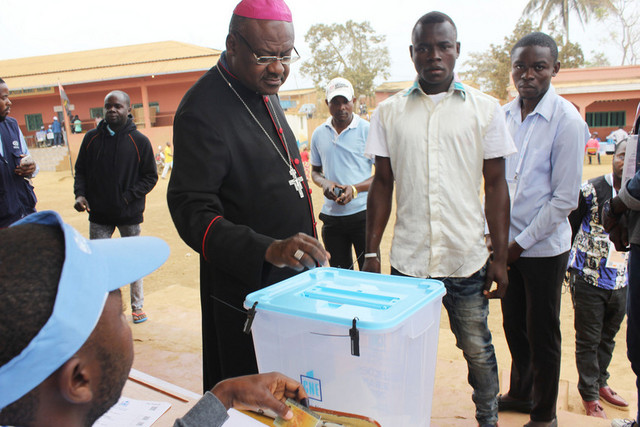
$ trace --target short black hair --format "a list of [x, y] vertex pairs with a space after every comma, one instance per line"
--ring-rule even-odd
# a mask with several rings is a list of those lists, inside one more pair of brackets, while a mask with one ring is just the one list
[[[0, 340], [3, 344], [0, 348], [0, 366], [4, 366], [23, 351], [50, 318], [56, 298], [58, 286], [64, 260], [64, 237], [59, 227], [37, 224], [25, 224], [0, 230], [0, 296]], [[37, 395], [32, 391], [7, 407], [0, 409], [0, 425], [29, 425], [29, 417], [35, 414], [34, 405], [37, 406]]]
[[0, 79], [0, 84], [6, 84], [4, 80], [1, 78]]
[[127, 106], [129, 107], [131, 106], [130, 99], [129, 95], [125, 92], [120, 90], [114, 90], [110, 92], [105, 96], [105, 99], [111, 95], [117, 95], [122, 96], [125, 100]]
[[541, 32], [533, 32], [523, 37], [515, 43], [510, 52], [511, 57], [517, 48], [532, 46], [548, 47], [550, 50], [554, 64], [558, 59], [558, 49], [557, 44], [553, 38], [546, 34]]
[[448, 22], [453, 26], [457, 40], [457, 27], [453, 21], [448, 15], [438, 11], [432, 11], [420, 17], [414, 26], [412, 32], [412, 36], [418, 26], [424, 26], [424, 25]]

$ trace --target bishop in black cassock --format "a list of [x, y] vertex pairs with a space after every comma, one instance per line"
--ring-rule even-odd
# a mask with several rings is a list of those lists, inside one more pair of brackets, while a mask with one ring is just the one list
[[[277, 61], [266, 66], [258, 64], [255, 56], [286, 56], [293, 48], [293, 39], [286, 51], [268, 50], [276, 45], [260, 41], [273, 39], [273, 22], [242, 18], [238, 20], [235, 9], [225, 51], [217, 65], [207, 72], [184, 96], [174, 118], [174, 165], [167, 196], [172, 217], [180, 235], [188, 245], [201, 255], [200, 266], [204, 377], [205, 392], [223, 378], [258, 372], [251, 337], [242, 332], [246, 316], [242, 309], [245, 296], [249, 293], [292, 276], [309, 264], [326, 261], [326, 253], [316, 238], [316, 232], [310, 192], [295, 139], [279, 103], [273, 76], [286, 65]], [[266, 260], [268, 249], [278, 246], [282, 261], [274, 264]], [[250, 75], [246, 69], [238, 69], [243, 62], [255, 67], [256, 73]], [[234, 35], [233, 18], [239, 21], [235, 27], [244, 34]], [[285, 20], [276, 20], [275, 25], [291, 24]], [[259, 74], [263, 67], [268, 73]]]

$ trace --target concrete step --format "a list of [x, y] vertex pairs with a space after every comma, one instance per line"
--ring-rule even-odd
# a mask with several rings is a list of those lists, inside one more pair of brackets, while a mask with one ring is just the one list
[[56, 146], [54, 147], [30, 148], [31, 155], [39, 167], [41, 171], [57, 171], [68, 170], [70, 169], [68, 148], [65, 146]]

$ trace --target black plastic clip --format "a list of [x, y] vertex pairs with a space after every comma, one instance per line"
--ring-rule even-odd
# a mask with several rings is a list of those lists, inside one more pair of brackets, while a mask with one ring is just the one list
[[247, 318], [244, 325], [243, 330], [244, 334], [250, 334], [252, 325], [255, 315], [256, 311], [255, 309], [259, 301], [255, 301], [253, 305], [247, 312]]
[[354, 356], [360, 356], [359, 342], [359, 332], [356, 326], [357, 318], [354, 318], [352, 322], [352, 327], [349, 331], [349, 334], [351, 342], [351, 354]]

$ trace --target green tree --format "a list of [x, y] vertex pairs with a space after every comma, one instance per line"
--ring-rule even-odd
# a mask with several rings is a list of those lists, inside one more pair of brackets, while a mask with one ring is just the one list
[[[561, 67], [566, 69], [569, 68], [581, 68], [584, 64], [584, 55], [582, 49], [579, 44], [570, 42], [566, 42], [563, 46], [559, 45], [558, 59], [561, 63]], [[560, 37], [556, 36], [555, 38], [557, 43], [558, 43]]]
[[585, 62], [585, 67], [606, 67], [611, 65], [607, 57], [604, 52], [598, 51], [591, 51], [591, 60]]
[[481, 90], [499, 99], [504, 100], [508, 99], [508, 88], [510, 81], [511, 62], [510, 59], [510, 51], [513, 46], [519, 39], [532, 32], [536, 31], [536, 29], [530, 20], [521, 20], [518, 21], [512, 34], [505, 37], [502, 44], [491, 44], [487, 51], [470, 53], [471, 59], [465, 61], [464, 66], [467, 67], [467, 71], [460, 73], [462, 78], [473, 82], [478, 85]]
[[[517, 41], [526, 35], [538, 30], [529, 19], [520, 19], [517, 24], [512, 34], [505, 37], [502, 44], [491, 44], [489, 50], [482, 52], [475, 52], [470, 54], [471, 59], [465, 61], [464, 65], [468, 69], [461, 73], [462, 78], [474, 82], [483, 91], [501, 100], [507, 100], [510, 81], [511, 66], [510, 51]], [[562, 35], [551, 33], [559, 48], [558, 59], [561, 63], [561, 68], [577, 68], [584, 65], [584, 55], [579, 44], [570, 42], [562, 43]]]
[[305, 35], [305, 41], [309, 44], [312, 54], [312, 58], [304, 62], [300, 70], [303, 75], [310, 77], [318, 88], [323, 88], [332, 79], [336, 77], [344, 77], [352, 83], [357, 96], [363, 94], [369, 96], [374, 95], [374, 80], [379, 77], [388, 79], [390, 63], [388, 49], [385, 44], [386, 37], [375, 33], [369, 22], [358, 23], [350, 20], [343, 24], [317, 24], [312, 26]]
[[572, 12], [577, 16], [582, 26], [586, 23], [593, 17], [601, 19], [605, 16], [607, 11], [613, 11], [615, 8], [610, 0], [529, 0], [523, 11], [522, 18], [531, 18], [535, 16], [540, 16], [540, 20], [539, 29], [544, 24], [554, 23], [559, 18], [564, 34], [564, 41], [569, 42], [569, 19]]

